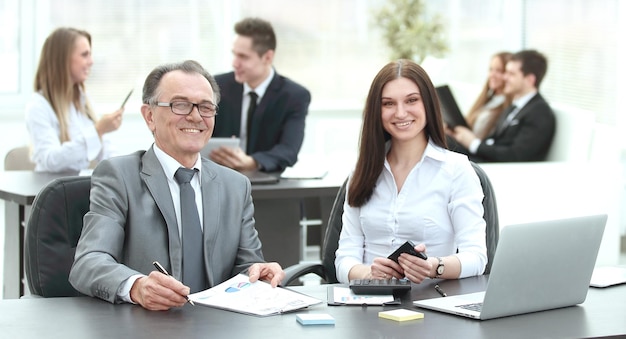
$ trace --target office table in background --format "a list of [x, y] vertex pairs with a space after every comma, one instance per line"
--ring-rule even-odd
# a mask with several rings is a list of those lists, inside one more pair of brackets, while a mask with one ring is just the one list
[[16, 298], [24, 294], [24, 287], [22, 283], [24, 268], [23, 254], [25, 230], [25, 226], [29, 216], [32, 204], [37, 193], [52, 180], [64, 176], [73, 175], [73, 173], [36, 173], [32, 171], [7, 171], [0, 176], [0, 199], [5, 200], [5, 227], [3, 272], [4, 270], [3, 285], [3, 298]]
[[[465, 279], [448, 281], [428, 280], [420, 285], [414, 285], [410, 295], [404, 295], [401, 306], [329, 306], [325, 303], [313, 306], [306, 310], [269, 317], [255, 317], [207, 307], [186, 305], [181, 308], [164, 312], [148, 311], [136, 305], [114, 305], [98, 299], [85, 297], [75, 298], [0, 300], [0, 325], [3, 337], [12, 338], [106, 338], [123, 337], [146, 338], [244, 338], [248, 337], [273, 338], [283, 338], [287, 336], [297, 338], [464, 338], [570, 338], [615, 336], [626, 334], [626, 303], [620, 302], [626, 295], [626, 284], [605, 289], [590, 289], [585, 303], [577, 306], [484, 321], [474, 320], [417, 308], [411, 305], [413, 300], [439, 296], [433, 287], [437, 282], [449, 295], [479, 291], [485, 288], [488, 277], [480, 276]], [[378, 318], [378, 311], [405, 308], [425, 313], [424, 319], [401, 322]], [[335, 325], [303, 326], [296, 322], [296, 313], [327, 313], [335, 317]], [[297, 291], [325, 300], [327, 285], [293, 287]]]
[[[321, 179], [282, 179], [277, 183], [252, 185], [252, 195], [255, 207], [256, 227], [263, 245], [263, 253], [267, 261], [276, 261], [285, 267], [298, 263], [300, 259], [300, 199], [313, 198], [319, 200], [323, 233], [336, 193], [346, 177], [343, 173], [330, 173]], [[19, 282], [24, 281], [23, 245], [24, 241], [24, 226], [27, 221], [33, 201], [37, 193], [47, 184], [54, 179], [76, 173], [38, 173], [30, 171], [5, 171], [0, 178], [0, 198], [5, 200], [5, 232], [3, 298], [17, 298], [25, 293], [24, 285]]]

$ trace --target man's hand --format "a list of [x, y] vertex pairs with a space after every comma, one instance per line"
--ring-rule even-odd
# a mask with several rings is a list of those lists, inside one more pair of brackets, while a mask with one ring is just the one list
[[190, 293], [190, 289], [172, 277], [153, 270], [149, 276], [140, 278], [135, 281], [130, 291], [130, 296], [132, 300], [148, 310], [167, 310], [173, 307], [182, 307], [187, 301], [186, 296]]
[[273, 287], [278, 286], [285, 277], [285, 273], [284, 272], [279, 264], [275, 262], [269, 263], [256, 263], [251, 266], [248, 270], [248, 274], [250, 282], [255, 282], [259, 280], [269, 281]]
[[249, 171], [257, 169], [257, 165], [256, 161], [252, 157], [248, 155], [240, 148], [219, 147], [219, 148], [213, 150], [209, 155], [210, 159], [220, 164], [239, 171]]

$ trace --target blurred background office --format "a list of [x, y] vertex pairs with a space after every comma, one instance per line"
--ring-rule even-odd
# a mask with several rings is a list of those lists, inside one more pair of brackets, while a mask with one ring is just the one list
[[[191, 58], [199, 61], [215, 74], [231, 70], [232, 25], [244, 16], [258, 16], [273, 22], [279, 39], [275, 68], [310, 88], [313, 96], [309, 125], [314, 125], [318, 118], [351, 118], [359, 115], [369, 83], [377, 70], [390, 59], [390, 52], [382, 37], [383, 31], [374, 19], [375, 12], [389, 2], [384, 0], [305, 0], [301, 1], [275, 0], [204, 1], [184, 0], [175, 2], [159, 1], [0, 0], [0, 98], [3, 103], [0, 108], [3, 129], [14, 125], [22, 128], [24, 104], [32, 92], [32, 82], [43, 40], [55, 28], [61, 26], [77, 27], [90, 31], [94, 41], [94, 66], [88, 82], [91, 101], [104, 110], [117, 108], [131, 87], [138, 91], [130, 98], [124, 118], [139, 120], [140, 91], [142, 78], [155, 64]], [[626, 29], [626, 4], [618, 0], [577, 1], [559, 0], [444, 0], [423, 2], [426, 17], [440, 16], [448, 49], [440, 58], [428, 56], [422, 63], [436, 83], [450, 83], [462, 109], [465, 113], [480, 89], [486, 69], [484, 63], [495, 51], [534, 48], [546, 53], [550, 66], [541, 91], [550, 101], [595, 111], [597, 122], [624, 128], [626, 119], [618, 107], [619, 93], [626, 93], [626, 85], [622, 80], [626, 72], [624, 64], [618, 61], [626, 46], [618, 34]], [[309, 133], [302, 154], [321, 153], [342, 144], [353, 146], [357, 142], [350, 133], [344, 133], [333, 140]], [[148, 135], [136, 135], [134, 126], [130, 123], [119, 131], [122, 136], [150, 140]], [[18, 137], [5, 139], [4, 148], [24, 141]], [[347, 129], [340, 119], [329, 134]]]
[[[122, 127], [111, 135], [118, 153], [126, 153], [149, 146], [152, 140], [139, 115], [142, 79], [156, 64], [194, 58], [214, 74], [230, 71], [234, 23], [247, 16], [257, 16], [272, 22], [279, 42], [274, 65], [280, 73], [296, 80], [311, 91], [312, 99], [306, 125], [305, 139], [300, 155], [300, 163], [332, 164], [350, 169], [355, 158], [362, 109], [369, 84], [378, 69], [389, 61], [392, 52], [383, 39], [384, 31], [375, 15], [392, 0], [233, 0], [126, 1], [122, 0], [0, 0], [0, 133], [3, 141], [0, 145], [0, 157], [10, 149], [28, 143], [24, 119], [24, 106], [33, 91], [33, 80], [41, 47], [47, 35], [58, 26], [69, 26], [87, 30], [92, 34], [94, 65], [87, 83], [91, 102], [97, 112], [114, 111], [132, 87], [135, 91], [127, 104]], [[626, 2], [618, 0], [440, 0], [420, 2], [425, 6], [419, 20], [439, 20], [443, 27], [442, 35], [446, 47], [444, 52], [428, 54], [421, 63], [436, 84], [449, 84], [463, 112], [468, 111], [483, 85], [487, 68], [485, 63], [496, 51], [534, 48], [545, 54], [549, 61], [548, 72], [542, 84], [542, 94], [555, 106], [568, 107], [593, 113], [591, 123], [584, 125], [590, 140], [574, 151], [582, 161], [601, 161], [615, 166], [615, 181], [620, 191], [619, 209], [621, 235], [626, 231], [624, 188], [626, 153], [626, 117], [621, 104], [626, 88], [626, 65], [619, 61], [626, 52], [626, 44], [620, 32], [626, 32]]]

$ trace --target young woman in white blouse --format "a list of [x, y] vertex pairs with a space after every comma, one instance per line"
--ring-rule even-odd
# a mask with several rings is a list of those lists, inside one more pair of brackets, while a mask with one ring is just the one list
[[[350, 176], [344, 209], [342, 229], [335, 261], [338, 280], [345, 283], [353, 279], [372, 278], [376, 279], [407, 278], [416, 284], [428, 278], [454, 279], [482, 274], [487, 262], [482, 200], [483, 194], [479, 179], [466, 156], [447, 150], [442, 118], [434, 86], [426, 73], [420, 66], [409, 60], [398, 60], [383, 67], [371, 84], [364, 111], [359, 155], [354, 172]], [[416, 245], [415, 250], [427, 253], [427, 261], [407, 254], [401, 254], [398, 264], [386, 257], [407, 240], [412, 240]]]
[[93, 62], [91, 51], [91, 37], [89, 33], [72, 28], [58, 28], [49, 35], [43, 46], [34, 84], [35, 92], [26, 108], [26, 123], [32, 145], [31, 160], [36, 164], [35, 171], [57, 172], [70, 171], [78, 171], [88, 168], [91, 162], [96, 162], [109, 156], [106, 144], [102, 138], [104, 134], [117, 130], [121, 126], [123, 108], [97, 119], [86, 97], [84, 83], [88, 76]]

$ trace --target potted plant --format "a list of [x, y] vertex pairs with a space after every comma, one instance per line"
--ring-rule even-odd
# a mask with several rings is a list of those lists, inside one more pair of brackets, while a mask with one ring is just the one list
[[375, 14], [376, 24], [382, 29], [385, 42], [391, 50], [392, 60], [403, 58], [413, 60], [418, 63], [422, 63], [427, 56], [442, 57], [448, 50], [443, 21], [440, 15], [429, 15], [425, 7], [425, 0], [388, 0]]

